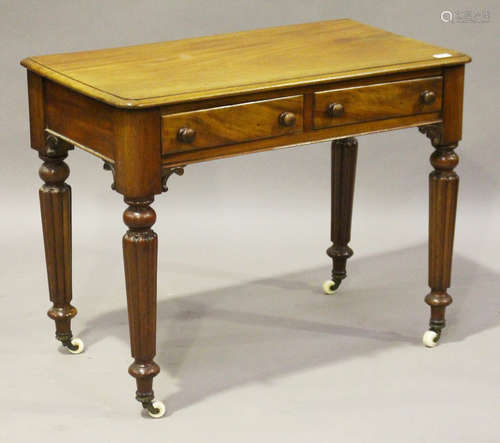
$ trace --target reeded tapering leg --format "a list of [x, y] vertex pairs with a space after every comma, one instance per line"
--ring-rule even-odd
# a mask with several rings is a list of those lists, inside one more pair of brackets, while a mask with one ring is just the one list
[[450, 285], [454, 234], [459, 178], [453, 170], [460, 160], [454, 150], [457, 144], [448, 146], [438, 146], [432, 155], [430, 161], [435, 170], [429, 174], [430, 207], [429, 205], [429, 284], [431, 291], [425, 298], [426, 303], [430, 305], [431, 309], [430, 330], [436, 332], [435, 343], [439, 338], [442, 330], [445, 326], [445, 308], [452, 303], [452, 297], [446, 292]]
[[67, 156], [67, 145], [53, 137], [48, 137], [45, 153], [39, 155], [44, 161], [38, 172], [44, 183], [39, 191], [39, 193], [47, 271], [50, 299], [53, 305], [48, 312], [48, 316], [54, 320], [56, 325], [56, 338], [73, 353], [79, 353], [83, 351], [83, 342], [79, 339], [73, 338], [71, 328], [71, 319], [76, 315], [77, 311], [70, 303], [72, 299], [71, 204], [71, 187], [64, 182], [68, 178], [70, 171], [64, 160]]
[[424, 344], [429, 347], [435, 346], [440, 337], [442, 330], [445, 326], [445, 308], [452, 303], [452, 298], [447, 291], [450, 286], [453, 248], [459, 177], [454, 171], [459, 161], [458, 155], [454, 151], [458, 143], [442, 144], [442, 138], [443, 130], [442, 125], [430, 125], [419, 128], [430, 139], [435, 150], [430, 157], [430, 162], [434, 169], [429, 176], [429, 258], [428, 262], [429, 284], [431, 291], [424, 299], [431, 308], [430, 328], [424, 335], [423, 340]]
[[346, 265], [347, 259], [353, 255], [353, 251], [348, 245], [351, 233], [351, 225], [354, 189], [358, 143], [354, 137], [341, 139], [332, 141], [331, 150], [332, 154], [331, 161], [331, 234], [332, 246], [328, 248], [327, 253], [332, 259], [333, 264], [332, 275], [332, 280], [324, 283], [323, 288], [326, 293], [331, 293], [337, 289], [342, 281], [346, 276]]
[[160, 368], [153, 360], [156, 353], [156, 311], [157, 289], [157, 235], [151, 228], [156, 219], [155, 211], [149, 206], [154, 199], [140, 201], [125, 199], [128, 206], [123, 215], [123, 220], [129, 228], [123, 238], [123, 248], [131, 347], [131, 351], [134, 361], [129, 368], [129, 373], [136, 378], [137, 386], [136, 397], [153, 416], [164, 415], [160, 408], [164, 408], [162, 402], [154, 402], [153, 379], [159, 372]]

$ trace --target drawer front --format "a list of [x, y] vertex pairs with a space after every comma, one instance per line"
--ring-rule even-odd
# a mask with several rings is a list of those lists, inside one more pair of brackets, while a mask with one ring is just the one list
[[370, 121], [437, 111], [441, 110], [442, 100], [442, 76], [430, 77], [431, 78], [400, 81], [388, 83], [338, 89], [318, 92], [314, 93], [313, 118], [313, 125], [315, 129], [331, 127], [347, 124]]
[[162, 115], [162, 146], [164, 154], [228, 145], [300, 132], [303, 130], [303, 102], [302, 95], [294, 96], [200, 110], [166, 115]]

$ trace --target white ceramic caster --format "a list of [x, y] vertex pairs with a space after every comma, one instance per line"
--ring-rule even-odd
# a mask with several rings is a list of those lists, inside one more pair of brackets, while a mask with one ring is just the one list
[[328, 295], [329, 295], [333, 294], [338, 288], [339, 286], [339, 284], [331, 280], [328, 280], [324, 282], [322, 286], [323, 292]]
[[73, 338], [71, 341], [71, 345], [76, 348], [72, 349], [69, 347], [66, 349], [70, 350], [68, 351], [74, 354], [78, 354], [83, 352], [85, 348], [83, 341], [79, 338]]
[[427, 347], [431, 348], [436, 346], [439, 339], [439, 334], [433, 330], [429, 330], [424, 333], [422, 340], [424, 345]]
[[148, 408], [147, 410], [149, 415], [153, 418], [159, 418], [165, 415], [166, 409], [164, 403], [156, 400], [152, 402], [152, 410]]

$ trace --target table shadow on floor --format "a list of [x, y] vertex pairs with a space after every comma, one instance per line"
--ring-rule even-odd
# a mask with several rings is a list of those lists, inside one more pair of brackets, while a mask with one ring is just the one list
[[[421, 346], [421, 337], [427, 326], [429, 311], [422, 299], [427, 292], [427, 249], [425, 244], [352, 260], [348, 268], [349, 276], [335, 296], [322, 295], [321, 284], [330, 271], [327, 266], [247, 282], [243, 284], [204, 291], [202, 285], [192, 294], [162, 298], [168, 291], [159, 273], [157, 355], [155, 359], [163, 370], [155, 380], [156, 392], [162, 393], [162, 374], [167, 374], [175, 380], [175, 391], [164, 399], [170, 414], [227, 390], [253, 383], [270, 383], [277, 378], [340, 361], [360, 357], [378, 358], [384, 350], [399, 346]], [[500, 324], [499, 274], [465, 257], [455, 254], [452, 293], [455, 302], [448, 310], [448, 324], [440, 346], [465, 339], [469, 336]], [[106, 313], [88, 322], [81, 335], [89, 345], [110, 334], [128, 342], [128, 329], [124, 323], [126, 312], [125, 308]], [[343, 383], [340, 379], [331, 383]]]

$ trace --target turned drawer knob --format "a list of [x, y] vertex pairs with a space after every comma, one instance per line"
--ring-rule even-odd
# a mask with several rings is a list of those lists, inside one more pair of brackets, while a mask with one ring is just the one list
[[344, 112], [344, 108], [342, 104], [338, 103], [332, 103], [327, 107], [327, 112], [330, 117], [339, 117], [343, 116]]
[[295, 125], [296, 123], [296, 115], [292, 112], [282, 112], [279, 117], [279, 121], [282, 126], [291, 127]]
[[436, 96], [435, 92], [427, 90], [426, 90], [421, 93], [421, 101], [425, 104], [430, 104], [434, 102], [436, 98]]
[[193, 142], [195, 138], [196, 132], [194, 129], [185, 127], [179, 129], [177, 134], [177, 138], [180, 142], [187, 143], [191, 143]]

